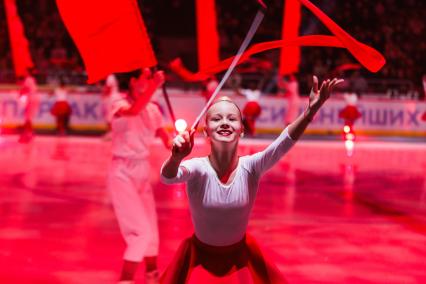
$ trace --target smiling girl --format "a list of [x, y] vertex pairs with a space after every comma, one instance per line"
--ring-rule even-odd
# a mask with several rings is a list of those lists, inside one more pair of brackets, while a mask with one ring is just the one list
[[206, 126], [204, 130], [210, 141], [211, 151], [208, 156], [182, 161], [191, 152], [193, 145], [193, 133], [186, 132], [175, 137], [171, 155], [165, 162], [161, 170], [161, 178], [166, 183], [175, 183], [186, 182], [191, 215], [195, 231], [194, 235], [182, 243], [172, 262], [161, 277], [161, 283], [185, 283], [189, 280], [192, 269], [199, 265], [214, 275], [221, 277], [247, 267], [255, 283], [287, 283], [273, 262], [265, 258], [254, 239], [246, 233], [249, 218], [257, 193], [259, 181], [264, 172], [273, 166], [293, 145], [303, 133], [315, 114], [329, 97], [333, 87], [343, 81], [338, 79], [326, 80], [318, 89], [318, 80], [314, 75], [312, 88], [307, 109], [279, 135], [279, 137], [264, 150], [253, 155], [238, 157], [237, 152], [239, 140], [243, 135], [241, 111], [235, 103], [228, 99], [219, 99], [211, 105], [206, 115]]

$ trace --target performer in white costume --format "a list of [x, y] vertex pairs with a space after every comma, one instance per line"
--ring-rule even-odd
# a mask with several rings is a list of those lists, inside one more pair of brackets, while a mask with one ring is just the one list
[[156, 136], [161, 138], [166, 147], [171, 148], [171, 140], [162, 125], [162, 117], [157, 104], [150, 102], [152, 95], [164, 82], [164, 75], [162, 71], [156, 71], [152, 77], [150, 71], [145, 70], [136, 83], [145, 84], [144, 90], [134, 87], [135, 81], [133, 80], [130, 88], [129, 95], [121, 94], [115, 94], [111, 103], [112, 160], [108, 181], [108, 187], [116, 216], [123, 236], [127, 245], [124, 255], [124, 263], [121, 276], [120, 283], [132, 283], [139, 263], [144, 259], [147, 283], [158, 283], [159, 274], [157, 268], [157, 260], [159, 241], [157, 219], [154, 197], [150, 183], [149, 148]]
[[257, 192], [259, 181], [264, 172], [270, 168], [287, 152], [303, 133], [315, 114], [329, 97], [334, 86], [343, 81], [338, 79], [326, 80], [318, 89], [318, 79], [314, 76], [314, 83], [307, 110], [285, 129], [277, 139], [264, 150], [253, 155], [238, 157], [237, 152], [239, 139], [243, 134], [243, 127], [241, 113], [237, 105], [228, 99], [219, 100], [212, 104], [206, 115], [206, 126], [205, 131], [210, 140], [211, 152], [208, 156], [182, 161], [191, 152], [193, 144], [193, 133], [184, 132], [174, 138], [172, 153], [161, 169], [162, 180], [167, 183], [187, 182], [187, 192], [195, 234], [183, 242], [171, 263], [161, 278], [161, 283], [185, 283], [189, 280], [192, 269], [199, 265], [216, 276], [223, 277], [247, 266], [255, 283], [286, 283], [285, 279], [272, 261], [267, 259], [253, 238], [246, 233], [249, 218]]
[[24, 119], [23, 130], [19, 139], [19, 141], [24, 143], [28, 142], [32, 139], [33, 133], [33, 120], [36, 113], [38, 109], [39, 104], [39, 100], [37, 96], [37, 84], [36, 80], [33, 75], [35, 70], [31, 67], [28, 71], [28, 75], [21, 81], [21, 87], [19, 91], [19, 102], [23, 105], [24, 111]]

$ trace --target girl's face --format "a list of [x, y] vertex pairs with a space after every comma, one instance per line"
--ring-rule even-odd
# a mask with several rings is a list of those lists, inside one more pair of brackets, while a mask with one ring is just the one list
[[227, 101], [221, 101], [212, 105], [208, 111], [206, 117], [206, 133], [210, 138], [212, 142], [224, 142], [226, 143], [238, 141], [239, 138], [243, 131], [242, 119], [240, 111], [234, 103]]

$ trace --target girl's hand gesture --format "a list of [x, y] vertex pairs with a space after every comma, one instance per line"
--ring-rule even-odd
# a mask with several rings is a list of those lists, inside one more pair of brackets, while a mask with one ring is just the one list
[[194, 143], [194, 136], [195, 130], [191, 130], [189, 133], [189, 131], [185, 131], [177, 135], [173, 140], [172, 152], [172, 156], [174, 159], [181, 160], [190, 154], [192, 150]]
[[308, 110], [312, 111], [316, 113], [329, 97], [332, 92], [334, 87], [338, 84], [344, 81], [343, 79], [334, 78], [333, 80], [328, 79], [322, 82], [320, 89], [318, 89], [318, 78], [315, 76], [313, 76], [313, 86], [310, 93]]

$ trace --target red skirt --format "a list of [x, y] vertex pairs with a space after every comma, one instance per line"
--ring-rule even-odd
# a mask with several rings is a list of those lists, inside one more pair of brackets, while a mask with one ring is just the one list
[[173, 259], [166, 270], [161, 276], [160, 283], [169, 284], [183, 284], [188, 282], [192, 271], [195, 267], [200, 266], [205, 270], [217, 277], [224, 277], [230, 275], [243, 268], [247, 267], [255, 284], [267, 284], [265, 283], [275, 284], [288, 283], [273, 262], [265, 257], [255, 240], [250, 235], [246, 235], [240, 242], [229, 246], [211, 246], [203, 243], [194, 236], [183, 241]]
[[243, 111], [243, 115], [246, 117], [257, 118], [261, 113], [261, 108], [258, 102], [254, 101], [248, 101], [244, 107]]
[[63, 116], [67, 116], [71, 115], [72, 111], [72, 110], [68, 102], [64, 101], [58, 101], [54, 103], [51, 109], [51, 114], [54, 116], [60, 117]]
[[361, 117], [361, 114], [356, 106], [348, 105], [339, 112], [339, 117], [345, 120], [345, 123], [351, 125], [351, 126], [354, 124], [357, 119]]

